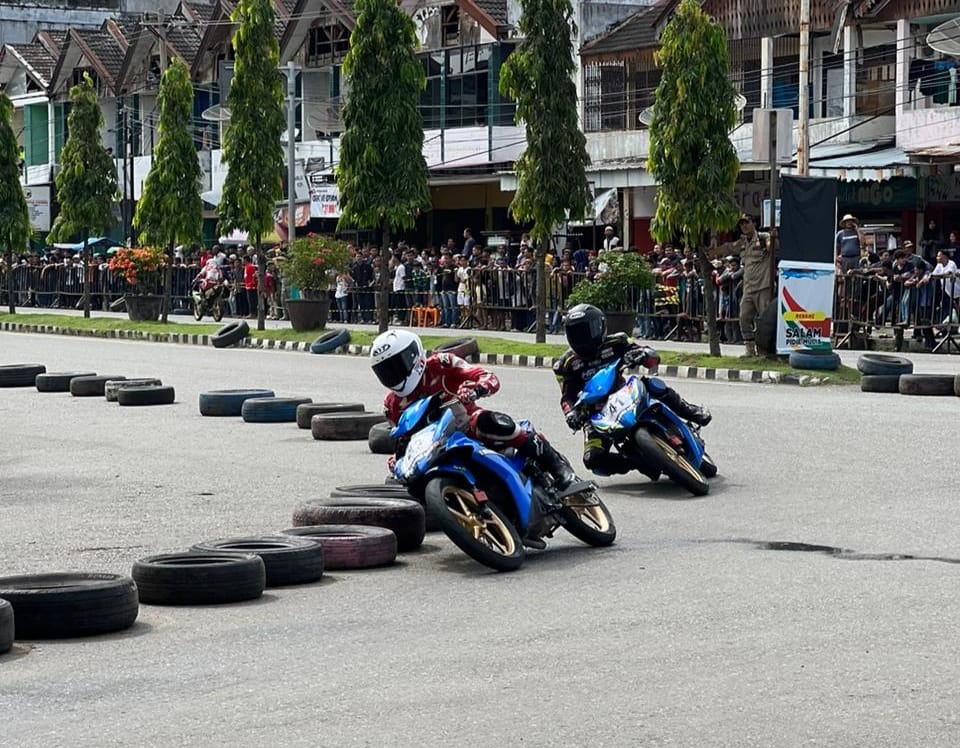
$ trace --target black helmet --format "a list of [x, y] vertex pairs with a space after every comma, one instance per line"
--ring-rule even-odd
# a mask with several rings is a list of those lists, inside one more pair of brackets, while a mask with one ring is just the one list
[[578, 304], [569, 310], [564, 319], [563, 323], [567, 342], [576, 354], [582, 357], [589, 358], [596, 354], [606, 336], [606, 323], [604, 313], [598, 308], [589, 304]]

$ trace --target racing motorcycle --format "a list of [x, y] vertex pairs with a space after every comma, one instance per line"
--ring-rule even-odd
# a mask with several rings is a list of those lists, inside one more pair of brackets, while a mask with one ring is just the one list
[[[438, 394], [420, 399], [405, 410], [390, 435], [398, 441], [398, 455], [393, 472], [394, 476], [412, 495], [425, 501], [426, 507], [449, 538], [463, 551], [477, 561], [498, 571], [511, 571], [520, 567], [525, 557], [524, 546], [540, 549], [547, 547], [542, 538], [549, 538], [561, 526], [580, 540], [592, 546], [607, 546], [615, 542], [616, 530], [613, 519], [591, 482], [577, 482], [561, 492], [556, 491], [553, 478], [513, 449], [497, 452], [462, 433], [469, 420], [463, 405], [455, 399], [443, 401]], [[521, 428], [529, 426], [527, 422], [520, 422]]]
[[574, 407], [584, 414], [593, 429], [612, 440], [618, 452], [633, 459], [637, 469], [655, 480], [663, 473], [698, 497], [709, 493], [708, 479], [717, 475], [717, 467], [705, 450], [699, 427], [683, 420], [670, 408], [651, 394], [640, 376], [630, 374], [620, 386], [622, 368], [636, 365], [627, 355], [626, 360], [618, 358], [597, 372], [587, 381]]
[[209, 295], [199, 290], [199, 285], [194, 286], [192, 293], [193, 307], [193, 316], [199, 322], [205, 314], [208, 314], [217, 322], [221, 321], [223, 316], [223, 309], [224, 297], [227, 286], [222, 283], [215, 287]]

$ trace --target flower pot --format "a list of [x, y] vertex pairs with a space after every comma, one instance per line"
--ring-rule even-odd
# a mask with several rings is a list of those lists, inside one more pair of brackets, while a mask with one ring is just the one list
[[607, 325], [607, 333], [610, 334], [623, 332], [632, 337], [636, 322], [636, 313], [632, 311], [609, 311], [605, 313]]
[[285, 301], [285, 308], [290, 320], [292, 327], [295, 331], [306, 331], [324, 328], [327, 322], [329, 311], [329, 300], [325, 294], [323, 299], [293, 299]]
[[125, 306], [128, 314], [128, 318], [132, 321], [157, 321], [160, 316], [163, 297], [159, 295], [144, 295], [128, 294], [124, 296]]

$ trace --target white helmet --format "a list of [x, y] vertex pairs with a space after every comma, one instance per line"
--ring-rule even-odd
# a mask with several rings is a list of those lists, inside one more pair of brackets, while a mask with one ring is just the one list
[[426, 354], [419, 336], [406, 330], [390, 330], [376, 337], [372, 345], [370, 358], [373, 371], [383, 385], [401, 397], [407, 397], [414, 391], [422, 379], [426, 363]]

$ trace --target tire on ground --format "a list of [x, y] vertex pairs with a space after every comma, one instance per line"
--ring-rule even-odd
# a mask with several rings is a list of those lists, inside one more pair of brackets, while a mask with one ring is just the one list
[[310, 352], [316, 354], [323, 354], [333, 352], [338, 348], [349, 343], [350, 337], [350, 331], [344, 328], [329, 331], [321, 335], [312, 342], [310, 346]]
[[15, 625], [13, 609], [9, 602], [0, 598], [0, 654], [4, 654], [11, 649], [14, 640], [15, 632]]
[[66, 372], [44, 373], [37, 375], [35, 381], [36, 389], [40, 392], [69, 392], [70, 388], [70, 382], [73, 378], [83, 376], [96, 376], [96, 372], [81, 372]]
[[425, 533], [425, 514], [423, 506], [414, 500], [391, 498], [361, 498], [353, 497], [310, 500], [298, 507], [293, 514], [293, 526], [306, 526], [332, 524], [374, 525], [392, 530], [396, 536], [398, 552], [407, 552], [419, 548], [423, 541]]
[[373, 425], [370, 429], [368, 435], [368, 445], [371, 453], [376, 454], [389, 455], [394, 453], [395, 449], [395, 441], [390, 434], [392, 427], [387, 421]]
[[285, 529], [280, 534], [310, 539], [323, 547], [325, 570], [345, 570], [366, 568], [389, 565], [395, 562], [397, 551], [397, 536], [390, 530], [382, 527], [361, 525], [334, 525], [303, 526]]
[[468, 359], [473, 355], [479, 353], [478, 344], [475, 338], [470, 337], [468, 338], [462, 338], [447, 342], [440, 345], [433, 349], [431, 353], [448, 353], [463, 358]]
[[253, 398], [245, 400], [241, 409], [241, 415], [244, 421], [250, 423], [283, 423], [296, 421], [297, 406], [311, 402], [311, 398], [305, 397], [273, 397], [271, 398]]
[[796, 369], [833, 371], [839, 368], [841, 364], [841, 360], [838, 354], [832, 351], [822, 353], [818, 353], [803, 351], [792, 351], [789, 355], [788, 363], [791, 367]]
[[225, 552], [258, 555], [265, 565], [266, 587], [272, 587], [303, 584], [317, 581], [321, 578], [324, 568], [324, 559], [322, 546], [311, 540], [279, 535], [221, 539], [201, 542], [191, 547], [191, 551], [219, 553]]
[[96, 376], [75, 377], [71, 379], [69, 387], [71, 395], [78, 397], [92, 397], [96, 396], [105, 397], [105, 386], [107, 381], [118, 381], [125, 380], [126, 377], [119, 375], [94, 375]]
[[0, 387], [31, 387], [36, 385], [36, 376], [46, 373], [46, 367], [41, 364], [27, 363], [29, 364], [12, 364], [0, 366]]
[[756, 323], [756, 331], [755, 342], [758, 354], [763, 355], [770, 355], [776, 353], [776, 339], [777, 317], [778, 302], [775, 298], [758, 317]]
[[265, 567], [261, 557], [251, 554], [186, 552], [188, 553], [154, 555], [134, 562], [132, 574], [139, 590], [141, 603], [159, 605], [203, 605], [239, 602], [259, 598], [265, 587]]
[[900, 375], [894, 375], [884, 374], [882, 375], [862, 375], [860, 382], [861, 391], [865, 392], [880, 393], [899, 393], [899, 385]]
[[104, 390], [104, 395], [107, 402], [116, 402], [118, 398], [118, 394], [119, 390], [124, 388], [151, 385], [162, 385], [162, 380], [155, 378], [138, 378], [134, 379], [111, 380], [105, 383]]
[[298, 406], [296, 412], [296, 421], [299, 428], [304, 429], [310, 429], [313, 415], [325, 413], [360, 413], [365, 412], [365, 406], [360, 403], [343, 403], [329, 402], [327, 403], [305, 403]]
[[954, 379], [954, 394], [960, 397], [960, 375], [956, 375]]
[[204, 392], [199, 395], [199, 404], [200, 414], [204, 416], [225, 417], [240, 417], [242, 413], [242, 406], [247, 399], [260, 398], [271, 398], [275, 396], [274, 391], [267, 389], [227, 389]]
[[120, 406], [143, 406], [172, 404], [175, 400], [175, 390], [173, 386], [153, 385], [120, 388], [117, 401]]
[[123, 630], [130, 627], [138, 617], [138, 590], [131, 578], [114, 574], [80, 573], [48, 573], [5, 577], [0, 578], [0, 598], [7, 600], [13, 608], [17, 639], [36, 639], [63, 638], [94, 635]]
[[314, 440], [368, 440], [370, 429], [375, 425], [386, 421], [385, 415], [374, 413], [326, 413], [315, 415], [311, 419], [311, 430]]
[[250, 329], [248, 323], [242, 320], [238, 320], [223, 326], [210, 338], [213, 347], [218, 348], [223, 348], [231, 346], [239, 342], [250, 334]]
[[362, 484], [339, 486], [330, 492], [330, 498], [391, 498], [404, 499], [416, 501], [424, 506], [425, 516], [425, 532], [436, 532], [442, 529], [436, 518], [423, 501], [409, 493], [406, 487], [398, 482], [390, 484]]
[[865, 353], [858, 358], [857, 369], [862, 373], [868, 375], [893, 375], [912, 374], [914, 369], [913, 362], [904, 357], [887, 354]]
[[899, 376], [899, 393], [906, 395], [920, 395], [935, 396], [954, 395], [954, 385], [955, 375], [949, 374], [910, 374]]

